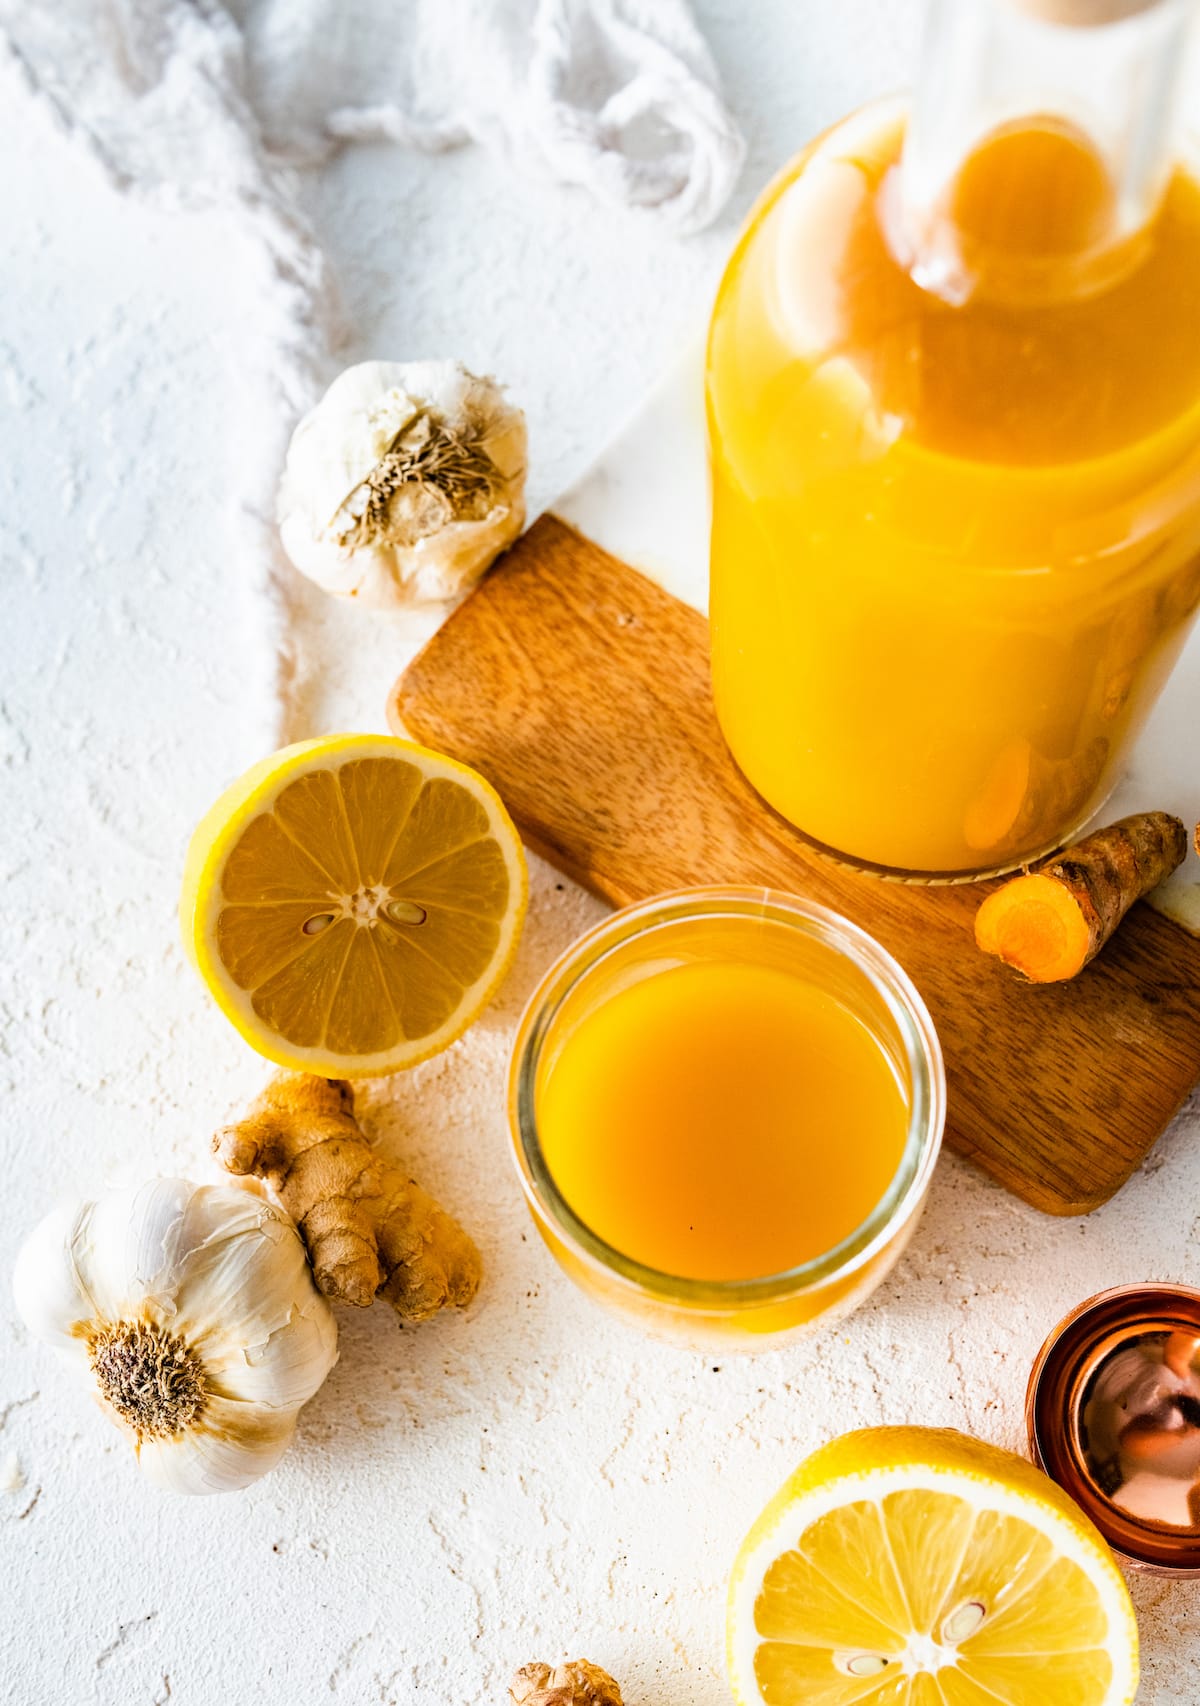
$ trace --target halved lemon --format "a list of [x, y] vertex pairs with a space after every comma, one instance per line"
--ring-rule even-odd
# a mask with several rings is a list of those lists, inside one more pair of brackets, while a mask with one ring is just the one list
[[185, 946], [221, 1009], [254, 1049], [280, 1065], [332, 1078], [384, 1074], [412, 1065], [447, 1046], [469, 1026], [491, 998], [511, 963], [526, 907], [527, 873], [519, 837], [498, 796], [485, 780], [467, 767], [419, 746], [384, 735], [339, 735], [288, 746], [252, 767], [219, 798], [196, 830], [188, 851], [180, 909]]
[[768, 1505], [747, 1537], [734, 1568], [729, 1600], [728, 1655], [734, 1694], [742, 1706], [1050, 1706], [1123, 1706], [1134, 1698], [1138, 1680], [1137, 1629], [1127, 1588], [1102, 1537], [1060, 1488], [1022, 1459], [949, 1430], [878, 1427], [845, 1435], [808, 1458]]

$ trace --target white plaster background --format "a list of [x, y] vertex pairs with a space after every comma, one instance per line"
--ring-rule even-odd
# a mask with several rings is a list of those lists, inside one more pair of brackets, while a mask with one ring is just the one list
[[[366, 1095], [372, 1127], [477, 1234], [488, 1266], [484, 1292], [470, 1313], [401, 1334], [386, 1309], [342, 1317], [341, 1359], [279, 1471], [242, 1496], [182, 1502], [143, 1486], [127, 1448], [74, 1381], [15, 1321], [6, 1286], [18, 1240], [54, 1197], [155, 1171], [198, 1170], [210, 1131], [259, 1085], [264, 1069], [208, 1004], [178, 947], [174, 908], [184, 844], [209, 799], [263, 747], [261, 701], [246, 684], [271, 665], [236, 581], [248, 384], [264, 271], [248, 237], [218, 214], [181, 214], [121, 198], [31, 104], [10, 66], [1, 70], [0, 572], [6, 597], [0, 709], [0, 1061], [4, 1098], [0, 1211], [0, 1691], [5, 1706], [357, 1702], [497, 1706], [517, 1662], [585, 1653], [622, 1678], [630, 1706], [723, 1706], [723, 1584], [739, 1538], [763, 1501], [802, 1455], [843, 1428], [900, 1420], [952, 1425], [1019, 1447], [1025, 1374], [1046, 1330], [1084, 1295], [1122, 1280], [1199, 1278], [1200, 1109], [1183, 1116], [1116, 1202], [1083, 1222], [1043, 1219], [947, 1155], [917, 1239], [878, 1298], [824, 1341], [745, 1359], [701, 1358], [646, 1343], [578, 1296], [532, 1237], [507, 1156], [500, 1084], [514, 1019], [540, 970], [601, 908], [541, 867], [514, 976], [485, 1020], [444, 1056]], [[451, 353], [505, 377], [531, 417], [535, 503], [573, 480], [701, 320], [738, 219], [769, 170], [843, 109], [903, 79], [915, 30], [912, 3], [706, 0], [698, 8], [753, 146], [736, 202], [717, 229], [681, 244], [559, 188], [516, 181], [476, 150], [429, 161], [382, 148], [343, 157], [304, 188], [340, 285], [347, 336], [335, 359]], [[334, 607], [306, 590], [295, 601], [299, 667], [285, 733], [383, 726], [383, 698], [418, 629]], [[1200, 1646], [1200, 1585], [1134, 1584], [1144, 1636], [1146, 1706], [1194, 1705]]]

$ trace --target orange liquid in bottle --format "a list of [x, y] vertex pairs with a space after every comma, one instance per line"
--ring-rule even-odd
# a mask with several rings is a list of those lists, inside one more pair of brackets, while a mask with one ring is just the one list
[[888, 1055], [866, 1024], [831, 994], [783, 968], [749, 961], [705, 960], [650, 972], [612, 995], [570, 1031], [547, 1069], [538, 1094], [538, 1124], [545, 1163], [572, 1210], [607, 1244], [649, 1267], [686, 1279], [724, 1281], [772, 1276], [829, 1251], [858, 1227], [882, 1199], [897, 1172], [906, 1142], [910, 1106]]
[[1117, 210], [1104, 165], [1082, 136], [1054, 120], [1010, 126], [988, 137], [962, 165], [943, 214], [975, 288], [959, 306], [917, 286], [889, 238], [904, 119], [894, 108], [857, 114], [816, 142], [764, 196], [726, 272], [713, 319], [707, 365], [713, 492], [711, 596], [714, 685], [721, 724], [740, 768], [774, 807], [817, 841], [862, 863], [948, 877], [1010, 867], [1058, 845], [1101, 803], [1179, 651], [1200, 595], [1200, 186], [1177, 170], [1150, 225], [1125, 242], [1105, 242]]

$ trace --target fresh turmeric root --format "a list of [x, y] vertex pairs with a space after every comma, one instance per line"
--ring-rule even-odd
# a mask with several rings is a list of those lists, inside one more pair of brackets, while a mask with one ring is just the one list
[[553, 1668], [543, 1663], [530, 1663], [516, 1672], [509, 1691], [511, 1706], [623, 1706], [621, 1693], [617, 1684], [606, 1671], [584, 1660], [579, 1660]]
[[1159, 884], [1184, 861], [1188, 839], [1182, 821], [1166, 813], [1150, 812], [1131, 816], [1091, 834], [1037, 870], [1011, 879], [984, 900], [975, 920], [976, 945], [1022, 972], [1031, 982], [1046, 983], [1070, 979], [1091, 961], [1112, 935], [1132, 904]]
[[422, 1321], [447, 1305], [465, 1306], [477, 1291], [481, 1271], [478, 1252], [468, 1235], [436, 1202], [370, 1146], [354, 1115], [354, 1095], [350, 1083], [300, 1074], [280, 1074], [269, 1084], [246, 1118], [215, 1135], [212, 1148], [228, 1172], [265, 1179], [299, 1227], [319, 1289], [329, 1298], [365, 1307], [377, 1296], [391, 1303], [404, 1321]]

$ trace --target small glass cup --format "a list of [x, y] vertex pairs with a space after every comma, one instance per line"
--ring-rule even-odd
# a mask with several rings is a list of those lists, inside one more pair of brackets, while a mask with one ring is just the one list
[[[509, 1117], [516, 1164], [535, 1224], [563, 1270], [592, 1297], [655, 1334], [699, 1347], [743, 1349], [808, 1333], [851, 1310], [876, 1287], [902, 1253], [919, 1217], [941, 1141], [945, 1109], [945, 1083], [940, 1044], [925, 1005], [901, 967], [868, 934], [834, 913], [804, 900], [762, 888], [694, 888], [662, 895], [620, 911], [581, 937], [550, 969], [529, 1001], [515, 1037], [509, 1080]], [[904, 1150], [890, 1186], [862, 1223], [834, 1247], [786, 1271], [737, 1281], [700, 1280], [655, 1270], [612, 1247], [585, 1223], [561, 1194], [544, 1158], [538, 1131], [538, 1095], [546, 1069], [573, 1028], [631, 981], [700, 958], [746, 957], [748, 940], [764, 962], [794, 972], [837, 998], [865, 1024], [892, 1061], [910, 1109]], [[736, 1144], [731, 1137], [731, 1166], [736, 1164]], [[737, 946], [720, 953], [722, 940]]]

